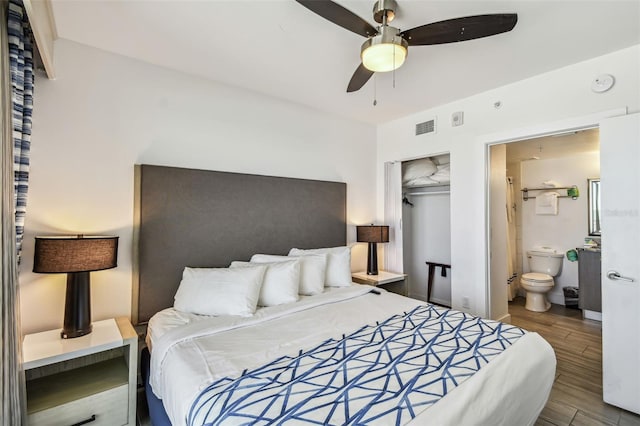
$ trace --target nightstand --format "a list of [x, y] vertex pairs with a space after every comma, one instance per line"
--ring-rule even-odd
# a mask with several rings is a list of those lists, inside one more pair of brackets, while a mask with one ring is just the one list
[[93, 332], [81, 337], [70, 339], [61, 339], [59, 329], [24, 336], [23, 351], [27, 393], [28, 425], [78, 425], [83, 424], [115, 426], [136, 424], [137, 347], [138, 337], [127, 317], [93, 322]]
[[362, 284], [366, 284], [374, 286], [378, 286], [395, 283], [395, 286], [390, 286], [389, 290], [397, 293], [399, 291], [393, 291], [400, 285], [402, 290], [398, 293], [408, 297], [408, 275], [395, 273], [379, 270], [378, 275], [367, 275], [366, 271], [352, 273], [352, 280], [357, 283]]

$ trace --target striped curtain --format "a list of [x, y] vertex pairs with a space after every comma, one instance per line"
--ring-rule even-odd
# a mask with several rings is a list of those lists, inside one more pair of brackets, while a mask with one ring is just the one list
[[0, 0], [0, 116], [0, 185], [1, 189], [0, 208], [0, 261], [1, 265], [0, 298], [0, 336], [3, 347], [0, 356], [0, 394], [1, 399], [0, 418], [3, 424], [12, 425], [26, 424], [24, 374], [22, 363], [18, 287], [18, 251], [22, 240], [28, 171], [28, 154], [30, 137], [33, 81], [33, 51], [26, 14], [20, 0]]
[[13, 128], [14, 192], [15, 202], [16, 245], [19, 265], [24, 229], [29, 173], [29, 152], [30, 148], [34, 82], [33, 47], [31, 32], [28, 20], [22, 4], [22, 0], [10, 0], [9, 5], [8, 27], [10, 68], [11, 72], [13, 112], [12, 120]]

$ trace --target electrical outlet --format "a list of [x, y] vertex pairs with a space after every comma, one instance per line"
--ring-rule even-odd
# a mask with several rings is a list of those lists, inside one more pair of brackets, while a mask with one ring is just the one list
[[469, 297], [466, 296], [462, 298], [462, 307], [468, 309], [470, 309], [470, 302]]
[[464, 112], [462, 111], [457, 111], [459, 112], [454, 112], [451, 117], [451, 121], [452, 127], [454, 127], [463, 125], [464, 121]]

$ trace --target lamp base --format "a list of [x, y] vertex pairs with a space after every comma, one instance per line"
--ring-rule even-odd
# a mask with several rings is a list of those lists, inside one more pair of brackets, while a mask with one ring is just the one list
[[367, 271], [367, 275], [378, 275], [377, 254], [377, 243], [369, 242], [368, 245], [368, 252]]
[[92, 333], [90, 297], [90, 280], [89, 276], [90, 272], [74, 272], [67, 274], [67, 282], [65, 304], [65, 311], [62, 331], [60, 336], [64, 339], [80, 337]]

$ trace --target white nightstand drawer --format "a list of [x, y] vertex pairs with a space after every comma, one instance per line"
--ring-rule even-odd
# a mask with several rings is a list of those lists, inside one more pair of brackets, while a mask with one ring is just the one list
[[[28, 424], [31, 426], [52, 426], [63, 425], [67, 426], [87, 421], [86, 425], [95, 426], [119, 426], [127, 424], [128, 414], [128, 385], [124, 384], [115, 388], [44, 410], [33, 413], [28, 416]], [[89, 421], [95, 414], [95, 420], [88, 422]]]
[[60, 330], [46, 331], [25, 336], [24, 341], [27, 411], [28, 425], [66, 426], [75, 425], [136, 426], [136, 376], [138, 336], [126, 317], [94, 322], [93, 333], [73, 339], [61, 339]]

